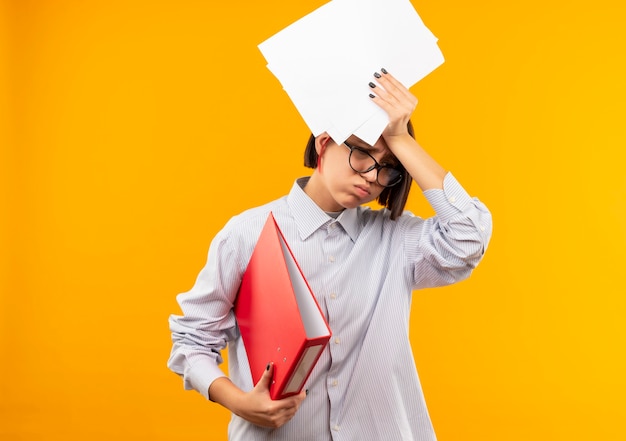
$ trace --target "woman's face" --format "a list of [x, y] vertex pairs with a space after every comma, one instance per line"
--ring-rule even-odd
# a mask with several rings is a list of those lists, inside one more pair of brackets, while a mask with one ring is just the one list
[[[322, 201], [316, 201], [325, 211], [339, 211], [345, 208], [353, 208], [372, 201], [378, 197], [384, 188], [376, 182], [377, 170], [374, 169], [366, 173], [359, 173], [353, 170], [349, 162], [350, 148], [344, 144], [336, 144], [332, 139], [328, 138], [328, 142], [322, 152], [320, 166], [317, 171], [326, 194]], [[347, 141], [349, 145], [366, 150], [379, 164], [388, 163], [396, 164], [397, 160], [393, 156], [381, 137], [374, 146], [370, 146], [355, 136], [351, 136]]]

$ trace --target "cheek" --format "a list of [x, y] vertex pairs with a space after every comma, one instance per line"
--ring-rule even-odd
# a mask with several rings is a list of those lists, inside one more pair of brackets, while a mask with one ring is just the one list
[[342, 160], [344, 158], [328, 155], [326, 159], [323, 164], [323, 171], [326, 175], [327, 179], [340, 182], [340, 181], [350, 177], [353, 171], [349, 166], [346, 161]]
[[368, 201], [369, 202], [376, 200], [380, 195], [382, 193], [382, 189], [377, 190], [373, 189], [370, 189], [371, 193], [370, 197]]

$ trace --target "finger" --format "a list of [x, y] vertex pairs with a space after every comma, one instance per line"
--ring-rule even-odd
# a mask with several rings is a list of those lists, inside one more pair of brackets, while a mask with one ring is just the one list
[[290, 396], [274, 402], [278, 407], [282, 408], [283, 412], [290, 415], [294, 414], [298, 409], [308, 394], [308, 390], [302, 390], [299, 394]]
[[390, 101], [390, 96], [389, 92], [385, 89], [381, 87], [380, 87], [373, 82], [370, 82], [369, 85], [370, 88], [372, 93], [374, 94], [382, 100], [386, 101]]
[[306, 390], [302, 390], [299, 394], [294, 396], [295, 400], [296, 398], [296, 404], [298, 408], [304, 400], [308, 395], [309, 394], [309, 390], [307, 388]]
[[285, 406], [284, 411], [285, 409], [285, 416], [290, 419], [295, 415], [303, 401], [306, 397], [306, 392], [302, 391], [300, 394], [292, 396], [286, 399], [284, 404]]
[[378, 87], [375, 83], [371, 82], [369, 84], [372, 93], [370, 96], [389, 113], [390, 110], [395, 107], [402, 107], [401, 102], [395, 94], [394, 96], [394, 90], [390, 87], [388, 91], [383, 84], [383, 87]]
[[[381, 78], [380, 81], [382, 87], [377, 87], [374, 83], [370, 82], [369, 86], [373, 90], [371, 91], [381, 99], [376, 102], [382, 107], [391, 115], [391, 108], [393, 108], [401, 113], [406, 113], [411, 114], [414, 110], [418, 100], [409, 92], [407, 93], [392, 84], [387, 80]], [[387, 103], [391, 106], [388, 108], [382, 105], [383, 101]]]
[[393, 88], [399, 91], [403, 91], [408, 89], [398, 80], [390, 73], [385, 69], [381, 67], [381, 74], [379, 80], [393, 86]]
[[381, 88], [376, 87], [369, 96], [374, 102], [387, 112], [391, 120], [402, 119], [410, 116], [415, 109], [417, 100], [411, 101], [404, 99], [401, 101]]
[[378, 93], [376, 94], [370, 93], [369, 96], [373, 102], [374, 102], [380, 107], [389, 115], [391, 112], [392, 106], [381, 96], [380, 91], [375, 91]]
[[308, 394], [308, 390], [295, 395], [285, 398], [279, 400], [273, 401], [273, 409], [272, 414], [269, 419], [269, 425], [272, 427], [279, 427], [281, 426], [293, 418], [296, 414], [301, 404]]
[[381, 69], [382, 75], [380, 75], [379, 81], [384, 88], [393, 90], [396, 95], [406, 98], [410, 103], [416, 100], [414, 96], [407, 87], [406, 87], [390, 73], [385, 69]]
[[274, 402], [279, 406], [290, 412], [292, 411], [295, 413], [308, 394], [308, 390], [302, 390], [299, 394], [293, 395]]
[[375, 71], [374, 75], [377, 81], [389, 94], [394, 95], [402, 96], [402, 92], [400, 89], [400, 85], [397, 81], [393, 81], [389, 73], [383, 73], [382, 75]]
[[254, 388], [260, 391], [268, 391], [272, 383], [274, 366], [273, 367], [273, 363], [268, 363], [264, 372], [262, 376]]

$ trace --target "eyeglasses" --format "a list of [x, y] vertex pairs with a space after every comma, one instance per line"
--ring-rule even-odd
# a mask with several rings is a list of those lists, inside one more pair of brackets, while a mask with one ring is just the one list
[[349, 161], [350, 166], [356, 173], [367, 173], [375, 169], [377, 170], [376, 182], [383, 187], [391, 187], [396, 185], [403, 179], [403, 170], [392, 166], [379, 164], [374, 157], [369, 154], [366, 150], [359, 147], [349, 145], [346, 141], [342, 144], [350, 150]]

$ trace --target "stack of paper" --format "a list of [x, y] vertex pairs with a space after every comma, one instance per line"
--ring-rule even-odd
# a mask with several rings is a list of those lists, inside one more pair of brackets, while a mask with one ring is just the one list
[[316, 136], [325, 131], [329, 133], [335, 142], [341, 143], [353, 134], [370, 144], [375, 143], [388, 123], [388, 116], [368, 96], [371, 91], [368, 86], [375, 72], [385, 68], [407, 87], [412, 86], [444, 62], [443, 56], [437, 44], [437, 39], [424, 24], [409, 0], [333, 0], [302, 18], [260, 44], [259, 48], [267, 61], [269, 69], [278, 79], [312, 132]]

